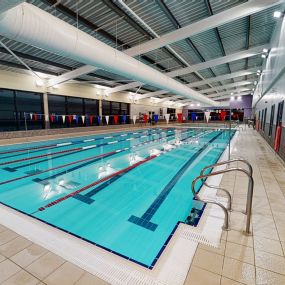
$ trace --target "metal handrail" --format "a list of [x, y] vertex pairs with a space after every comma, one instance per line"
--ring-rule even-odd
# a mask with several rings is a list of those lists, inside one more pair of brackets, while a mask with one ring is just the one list
[[[230, 168], [229, 168], [222, 170], [213, 172], [206, 174], [200, 175], [193, 180], [191, 188], [192, 188], [192, 192], [195, 198], [200, 201], [208, 203], [216, 204], [222, 208], [225, 214], [225, 219], [223, 227], [223, 229], [228, 230], [229, 228], [229, 217], [227, 208], [222, 204], [217, 202], [214, 202], [210, 200], [202, 199], [200, 198], [198, 193], [196, 193], [195, 189], [195, 185], [197, 181], [202, 180], [202, 181], [208, 177], [234, 171], [239, 171], [244, 173], [248, 176], [249, 180], [249, 186], [247, 197], [246, 213], [247, 217], [246, 226], [246, 231], [245, 231], [248, 235], [250, 232], [250, 223], [252, 207], [253, 192], [254, 182], [251, 173], [242, 168], [234, 167]], [[223, 164], [225, 163], [220, 163]]]
[[201, 170], [200, 175], [203, 175], [206, 169], [213, 168], [217, 166], [219, 166], [232, 163], [235, 162], [242, 162], [246, 164], [248, 166], [250, 175], [252, 176], [253, 172], [253, 170], [251, 164], [246, 160], [242, 158], [238, 158], [239, 157], [229, 160], [216, 163], [205, 167]]
[[[204, 173], [207, 169], [216, 167], [217, 166], [221, 166], [226, 164], [228, 165], [234, 162], [241, 162], [245, 163], [248, 167], [249, 173], [252, 178], [253, 172], [253, 170], [251, 164], [246, 160], [242, 158], [235, 158], [233, 159], [221, 162], [216, 163], [205, 167], [201, 170], [200, 175], [204, 175]], [[221, 189], [219, 190], [223, 190], [228, 196], [230, 200], [228, 205], [232, 205], [232, 198], [230, 192], [225, 189]], [[248, 188], [248, 196], [250, 192], [250, 188], [252, 187], [251, 179], [249, 179]], [[246, 207], [246, 209], [245, 214], [247, 214], [248, 207]], [[247, 197], [247, 199], [248, 201], [249, 197]], [[207, 186], [207, 184], [204, 185]], [[211, 187], [209, 188], [214, 188], [212, 187]]]

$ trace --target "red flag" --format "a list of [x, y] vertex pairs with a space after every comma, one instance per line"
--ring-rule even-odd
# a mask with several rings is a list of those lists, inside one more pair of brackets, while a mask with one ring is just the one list
[[178, 122], [181, 123], [182, 123], [182, 113], [178, 113], [177, 115], [178, 119]]
[[224, 121], [226, 116], [226, 111], [221, 111], [221, 120]]
[[37, 122], [38, 119], [38, 116], [35, 112], [34, 117], [34, 118]]
[[68, 119], [70, 124], [72, 123], [73, 116], [72, 115], [68, 115]]
[[118, 122], [118, 115], [114, 115], [114, 124], [117, 124]]
[[50, 115], [50, 118], [51, 122], [54, 122], [54, 118], [55, 116], [54, 115]]
[[143, 117], [144, 123], [147, 123], [147, 119], [148, 117], [145, 113]]
[[90, 115], [90, 123], [92, 126], [93, 120], [93, 115]]

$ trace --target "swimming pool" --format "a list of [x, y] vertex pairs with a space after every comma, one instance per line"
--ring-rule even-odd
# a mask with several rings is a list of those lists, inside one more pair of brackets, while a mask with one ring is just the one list
[[[227, 145], [230, 131], [205, 129], [177, 128], [158, 128], [124, 132], [120, 132], [76, 138], [69, 138], [0, 147], [0, 202], [6, 205], [112, 252], [151, 269], [155, 264], [174, 232], [179, 222], [184, 222], [194, 205], [190, 184], [203, 167], [217, 161]], [[199, 218], [195, 218], [195, 225]]]

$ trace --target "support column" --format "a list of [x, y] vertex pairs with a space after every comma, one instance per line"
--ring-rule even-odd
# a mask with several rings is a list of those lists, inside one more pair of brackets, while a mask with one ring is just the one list
[[43, 103], [44, 113], [45, 129], [49, 129], [50, 128], [49, 115], [48, 100], [48, 95], [46, 91], [44, 94], [43, 92]]
[[102, 120], [102, 100], [100, 97], [99, 102], [99, 115], [101, 118], [101, 122]]

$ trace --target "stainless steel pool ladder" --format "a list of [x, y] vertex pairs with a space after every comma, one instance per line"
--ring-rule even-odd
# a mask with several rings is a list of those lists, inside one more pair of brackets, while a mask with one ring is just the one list
[[[248, 185], [247, 198], [246, 209], [244, 214], [248, 215], [247, 216], [245, 233], [250, 235], [250, 224], [252, 209], [253, 190], [254, 186], [254, 181], [252, 176], [253, 172], [251, 164], [247, 160], [240, 158], [233, 159], [217, 163], [204, 167], [201, 171], [199, 176], [194, 179], [191, 186], [194, 197], [198, 200], [202, 202], [214, 204], [222, 208], [223, 212], [224, 210], [225, 218], [223, 228], [225, 230], [229, 230], [229, 212], [232, 211], [232, 197], [229, 191], [223, 188], [218, 187], [206, 184], [206, 178], [213, 176], [229, 172], [238, 171], [246, 174], [249, 179]], [[209, 188], [211, 188], [224, 191], [228, 197], [228, 207], [225, 206], [221, 203], [214, 201], [200, 198], [198, 193], [196, 193], [195, 188], [196, 183], [201, 180], [202, 184]], [[229, 165], [235, 162], [242, 162], [248, 166], [248, 170], [240, 167], [231, 167], [221, 170], [216, 171], [206, 174], [205, 175], [205, 170], [224, 165]]]

